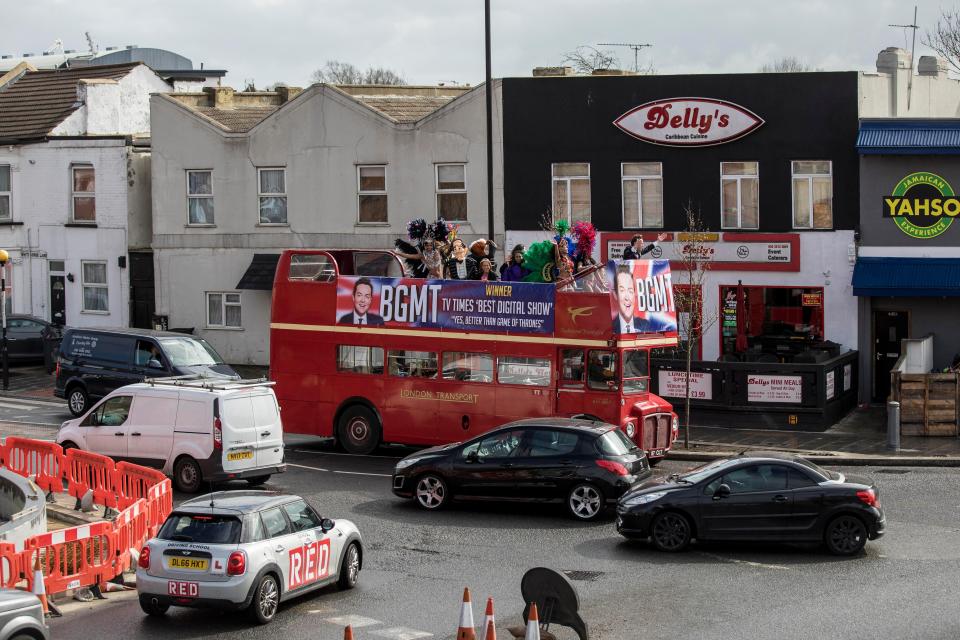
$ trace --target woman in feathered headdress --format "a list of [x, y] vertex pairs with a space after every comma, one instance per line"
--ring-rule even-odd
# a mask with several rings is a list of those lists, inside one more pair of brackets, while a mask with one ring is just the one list
[[570, 230], [570, 225], [566, 220], [561, 219], [554, 224], [556, 252], [555, 262], [557, 271], [557, 276], [556, 278], [558, 282], [566, 280], [572, 277], [574, 272], [574, 265], [573, 258], [576, 245], [573, 240], [568, 234]]
[[440, 246], [448, 233], [446, 224], [442, 219], [433, 224], [427, 224], [424, 219], [419, 218], [409, 221], [408, 226], [408, 237], [417, 243], [416, 247], [400, 238], [395, 241], [396, 254], [404, 259], [410, 276], [418, 278], [430, 278], [439, 279], [443, 277], [443, 265], [444, 261]]

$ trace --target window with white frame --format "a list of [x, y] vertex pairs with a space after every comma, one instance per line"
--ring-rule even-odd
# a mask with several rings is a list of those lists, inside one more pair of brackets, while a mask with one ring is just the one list
[[722, 209], [721, 226], [725, 229], [757, 229], [759, 225], [759, 183], [758, 162], [721, 162], [721, 205]]
[[386, 171], [386, 165], [361, 165], [357, 167], [358, 173], [358, 222], [363, 223], [388, 223], [387, 191], [385, 175]]
[[207, 292], [207, 327], [214, 328], [242, 328], [241, 317], [241, 294], [229, 292]]
[[89, 165], [72, 165], [71, 169], [72, 199], [72, 221], [80, 223], [96, 223], [95, 174], [94, 166]]
[[187, 170], [187, 179], [188, 224], [195, 225], [214, 225], [214, 198], [212, 188], [212, 170]]
[[591, 221], [590, 163], [553, 163], [552, 168], [552, 186], [553, 216], [554, 220], [563, 219], [571, 223], [582, 220]]
[[8, 221], [12, 220], [11, 189], [11, 173], [9, 165], [0, 165], [0, 222]]
[[467, 194], [465, 180], [465, 164], [436, 164], [436, 173], [437, 216], [446, 220], [455, 221], [467, 221]]
[[792, 182], [793, 226], [797, 229], [832, 229], [833, 224], [832, 213], [832, 161], [792, 161]]
[[663, 203], [662, 164], [658, 162], [621, 163], [623, 219], [623, 227], [628, 228], [663, 228]]
[[107, 273], [107, 261], [82, 261], [81, 266], [83, 305], [83, 312], [108, 313], [109, 309]]
[[259, 224], [287, 224], [287, 199], [285, 181], [285, 168], [259, 168], [258, 173], [259, 195]]

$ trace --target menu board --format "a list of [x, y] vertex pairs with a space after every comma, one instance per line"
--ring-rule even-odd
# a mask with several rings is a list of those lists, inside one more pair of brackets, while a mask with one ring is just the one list
[[748, 402], [783, 403], [801, 404], [802, 400], [802, 376], [756, 375], [749, 375], [747, 380], [748, 384]]
[[825, 384], [826, 388], [825, 393], [825, 398], [828, 400], [833, 398], [835, 393], [835, 371], [831, 370], [826, 373], [825, 380]]
[[[658, 377], [658, 395], [663, 397], [680, 398], [686, 398], [686, 371], [660, 370]], [[712, 400], [712, 374], [707, 372], [690, 372], [690, 398], [695, 399]]]

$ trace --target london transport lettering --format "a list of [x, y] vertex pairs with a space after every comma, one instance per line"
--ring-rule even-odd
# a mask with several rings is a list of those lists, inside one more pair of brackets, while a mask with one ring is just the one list
[[329, 539], [324, 539], [304, 544], [300, 547], [289, 549], [289, 561], [288, 590], [292, 590], [326, 578], [329, 574], [329, 565], [331, 552]]
[[705, 98], [670, 98], [646, 103], [629, 110], [614, 121], [614, 125], [635, 138], [655, 144], [674, 146], [699, 146], [721, 144], [745, 136], [763, 124], [764, 120], [744, 107], [725, 101]]
[[677, 320], [675, 303], [673, 295], [669, 260], [633, 260], [631, 261], [610, 261], [607, 266], [608, 281], [610, 290], [611, 317], [613, 331], [618, 334], [635, 333], [673, 332], [677, 330]]
[[392, 327], [429, 328], [539, 334], [552, 332], [554, 327], [555, 285], [528, 283], [501, 284], [478, 281], [429, 280], [406, 278], [388, 278], [341, 276], [338, 280], [336, 318], [339, 325], [366, 325]]

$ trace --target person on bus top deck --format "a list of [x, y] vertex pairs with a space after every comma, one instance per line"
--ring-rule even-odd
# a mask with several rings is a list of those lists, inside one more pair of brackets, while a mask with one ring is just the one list
[[504, 281], [521, 281], [532, 272], [523, 266], [524, 259], [523, 256], [525, 248], [522, 244], [517, 244], [513, 249], [510, 257], [500, 268], [500, 279]]
[[446, 262], [447, 274], [447, 278], [457, 280], [474, 280], [479, 278], [479, 267], [476, 260], [468, 254], [467, 248], [462, 239], [457, 238], [453, 240], [451, 247], [451, 258]]
[[443, 257], [440, 250], [437, 248], [435, 239], [432, 236], [428, 235], [422, 239], [421, 245], [417, 248], [417, 253], [406, 253], [399, 251], [395, 251], [396, 255], [407, 260], [417, 260], [421, 261], [426, 272], [426, 278], [437, 279], [443, 279]]
[[369, 278], [361, 277], [356, 280], [353, 287], [352, 298], [354, 307], [352, 311], [341, 316], [338, 320], [338, 325], [359, 325], [382, 326], [384, 322], [382, 317], [369, 311], [371, 305], [373, 301], [373, 284]]
[[492, 261], [488, 258], [481, 259], [479, 264], [480, 270], [479, 280], [484, 281], [494, 281], [498, 280], [496, 272], [492, 268]]
[[652, 251], [656, 247], [657, 243], [666, 239], [667, 234], [660, 232], [656, 240], [646, 246], [642, 246], [642, 236], [638, 234], [633, 236], [629, 245], [624, 250], [622, 260], [634, 260], [639, 259], [644, 255]]

